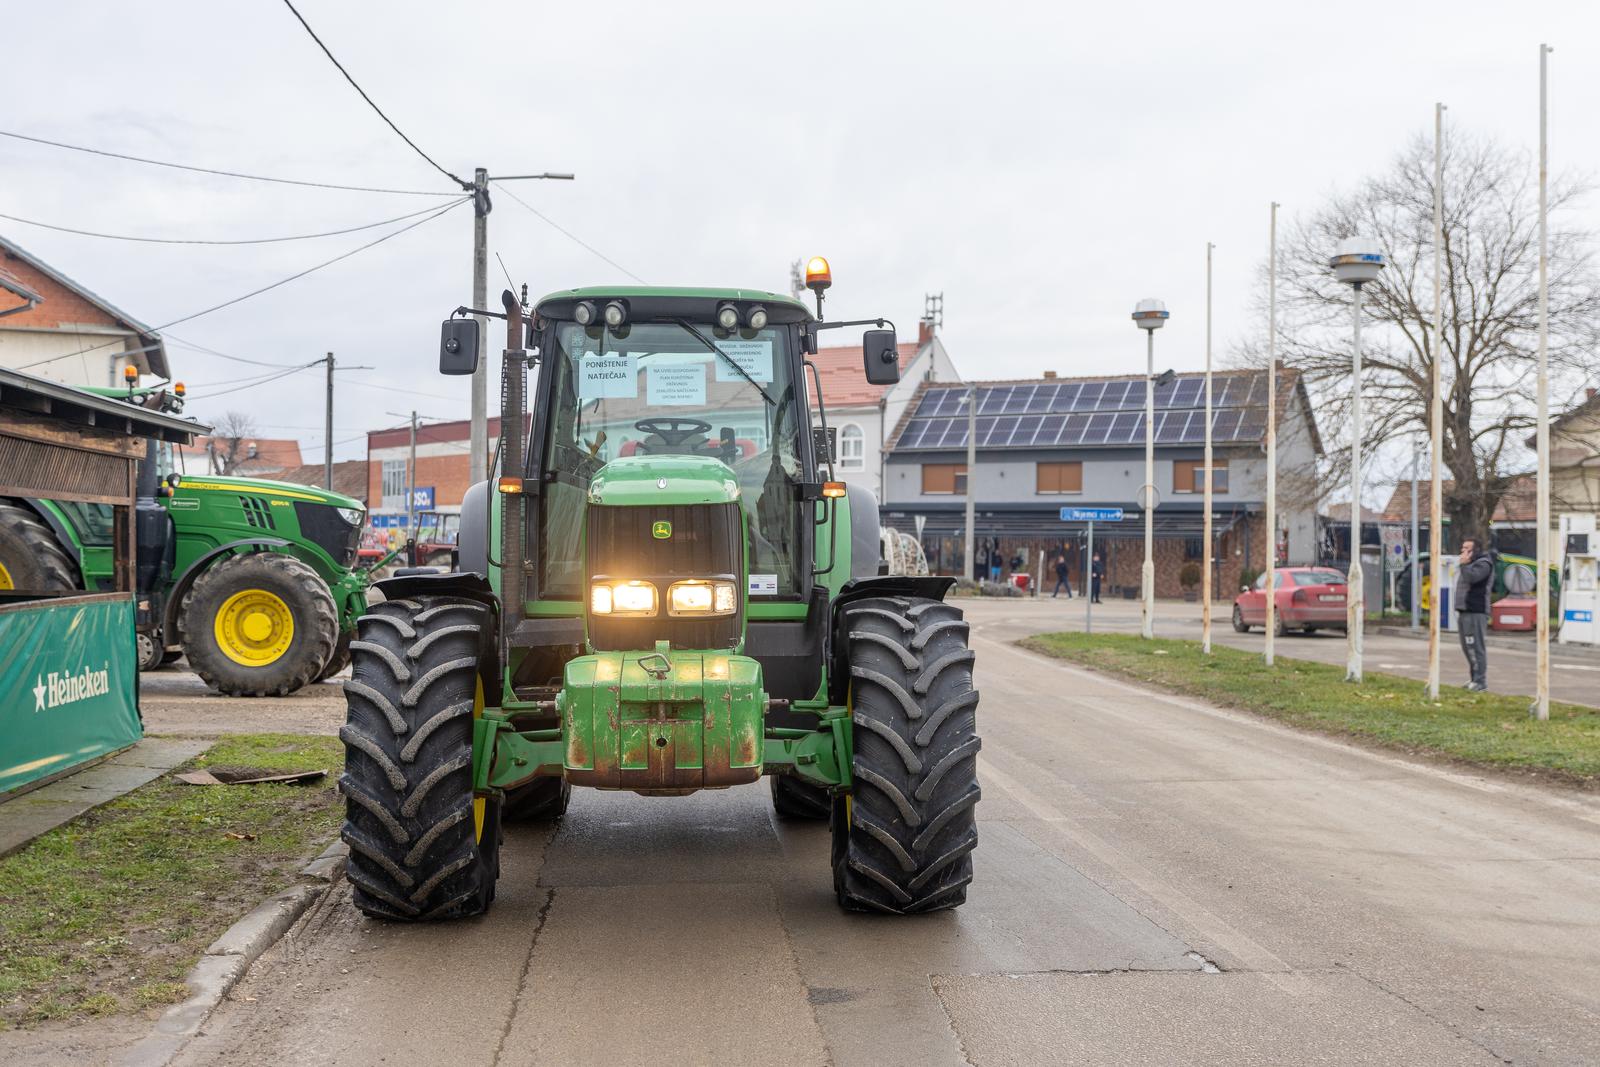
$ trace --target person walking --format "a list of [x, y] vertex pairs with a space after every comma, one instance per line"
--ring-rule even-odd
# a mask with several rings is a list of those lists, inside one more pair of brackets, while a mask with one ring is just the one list
[[1058, 554], [1054, 563], [1054, 569], [1057, 579], [1055, 590], [1052, 594], [1052, 598], [1056, 598], [1062, 589], [1066, 589], [1068, 599], [1072, 599], [1073, 595], [1069, 580], [1069, 570], [1065, 554]]
[[1101, 584], [1106, 572], [1105, 564], [1100, 553], [1095, 552], [1091, 566], [1091, 603], [1101, 603]]
[[1486, 690], [1487, 658], [1486, 640], [1489, 615], [1489, 594], [1494, 572], [1494, 564], [1491, 556], [1481, 548], [1478, 539], [1469, 537], [1463, 540], [1459, 558], [1460, 566], [1454, 593], [1454, 603], [1458, 616], [1458, 630], [1461, 646], [1468, 663], [1471, 677], [1466, 687], [1470, 691]]

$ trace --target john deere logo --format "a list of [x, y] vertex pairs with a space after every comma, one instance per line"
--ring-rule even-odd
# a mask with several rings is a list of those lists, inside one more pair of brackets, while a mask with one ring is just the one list
[[652, 536], [656, 539], [670, 539], [672, 535], [672, 526], [670, 521], [655, 521], [652, 526]]

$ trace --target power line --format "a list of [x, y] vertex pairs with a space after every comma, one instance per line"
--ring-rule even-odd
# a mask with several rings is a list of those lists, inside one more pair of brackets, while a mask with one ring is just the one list
[[1, 136], [64, 149], [172, 169], [271, 183], [344, 191], [354, 191], [398, 195], [447, 196], [452, 193], [433, 190], [418, 190], [360, 186], [267, 176], [163, 161], [61, 142], [0, 129]]
[[[159, 331], [171, 326], [192, 320], [236, 304], [308, 275], [373, 247], [441, 216], [471, 198], [462, 197], [429, 215], [356, 248], [275, 282], [211, 307], [154, 327], [154, 331]], [[122, 342], [121, 338], [114, 339], [71, 352], [26, 364], [16, 369], [26, 369], [77, 356]]]
[[280, 237], [249, 239], [180, 239], [108, 234], [45, 223], [0, 212], [0, 218], [53, 231], [104, 239], [152, 244], [222, 246], [257, 245], [280, 243], [336, 236], [366, 230], [415, 218], [435, 210], [438, 206], [431, 204], [428, 208], [379, 221], [332, 231]]
[[544, 214], [531, 206], [502, 184], [499, 189], [527, 210], [564, 235], [608, 264], [641, 284], [647, 284], [644, 279], [633, 273]]
[[360, 86], [332, 53], [289, 0], [284, 0], [285, 4], [323, 52], [350, 84], [394, 132], [435, 169], [464, 189], [472, 189], [472, 183], [466, 182], [441, 166], [410, 139], [382, 110]]
[[240, 357], [223, 352], [182, 339], [170, 334], [165, 334], [164, 340], [175, 343], [182, 347], [236, 362], [264, 367], [285, 368], [298, 365], [263, 361]]
[[323, 361], [319, 360], [314, 362], [275, 373], [264, 378], [251, 381], [245, 384], [196, 397], [188, 398], [192, 400], [208, 400], [265, 384], [303, 371], [319, 364]]

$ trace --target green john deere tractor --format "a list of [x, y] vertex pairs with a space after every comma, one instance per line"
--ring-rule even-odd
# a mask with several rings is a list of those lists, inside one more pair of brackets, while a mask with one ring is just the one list
[[[365, 612], [369, 572], [353, 568], [365, 509], [359, 501], [314, 488], [262, 479], [214, 476], [186, 478], [175, 472], [169, 450], [152, 441], [140, 471], [135, 522], [138, 564], [140, 669], [150, 669], [183, 656], [207, 684], [228, 695], [282, 695], [346, 667], [357, 618]], [[114, 523], [110, 506], [40, 499], [0, 498], [0, 589], [25, 588], [43, 592], [112, 587]], [[166, 411], [181, 410], [181, 396], [164, 389], [87, 390]]]
[[[508, 343], [502, 366], [502, 443], [493, 480], [470, 489], [462, 508], [456, 572], [401, 576], [378, 584], [387, 598], [359, 620], [348, 697], [345, 837], [355, 905], [367, 914], [405, 922], [482, 913], [494, 898], [502, 819], [560, 817], [574, 785], [668, 797], [755, 782], [766, 774], [779, 817], [830, 821], [834, 892], [845, 909], [909, 914], [958, 907], [971, 880], [978, 784], [973, 657], [961, 611], [943, 602], [951, 578], [879, 575], [879, 513], [872, 495], [831, 480], [830, 439], [811, 354], [823, 329], [885, 322], [822, 322], [796, 299], [747, 289], [585, 288], [551, 294], [526, 313], [509, 291], [503, 297]], [[478, 364], [478, 322], [461, 316], [444, 323], [441, 371], [468, 375]], [[891, 384], [900, 374], [893, 328], [866, 331], [863, 348], [868, 381]], [[809, 281], [821, 300], [827, 265], [815, 260]]]

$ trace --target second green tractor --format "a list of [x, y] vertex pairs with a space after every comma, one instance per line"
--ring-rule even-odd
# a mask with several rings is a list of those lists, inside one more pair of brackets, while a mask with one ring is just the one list
[[[560, 817], [575, 786], [677, 796], [769, 780], [777, 816], [829, 822], [833, 891], [845, 909], [910, 914], [957, 907], [966, 899], [977, 841], [977, 693], [963, 612], [943, 601], [951, 578], [880, 575], [878, 507], [871, 494], [832, 480], [831, 440], [813, 363], [821, 331], [861, 325], [867, 380], [890, 385], [901, 370], [893, 331], [882, 322], [824, 322], [791, 297], [750, 290], [622, 287], [555, 292], [528, 309], [504, 293], [503, 434], [494, 479], [471, 488], [463, 504], [455, 572], [398, 577], [379, 584], [386, 598], [358, 621], [345, 725], [348, 871], [358, 909], [399, 922], [480, 914], [494, 899], [502, 821]], [[478, 363], [480, 309], [460, 309], [443, 329], [441, 371], [469, 375]], [[819, 295], [830, 279], [818, 259], [807, 279]]]

